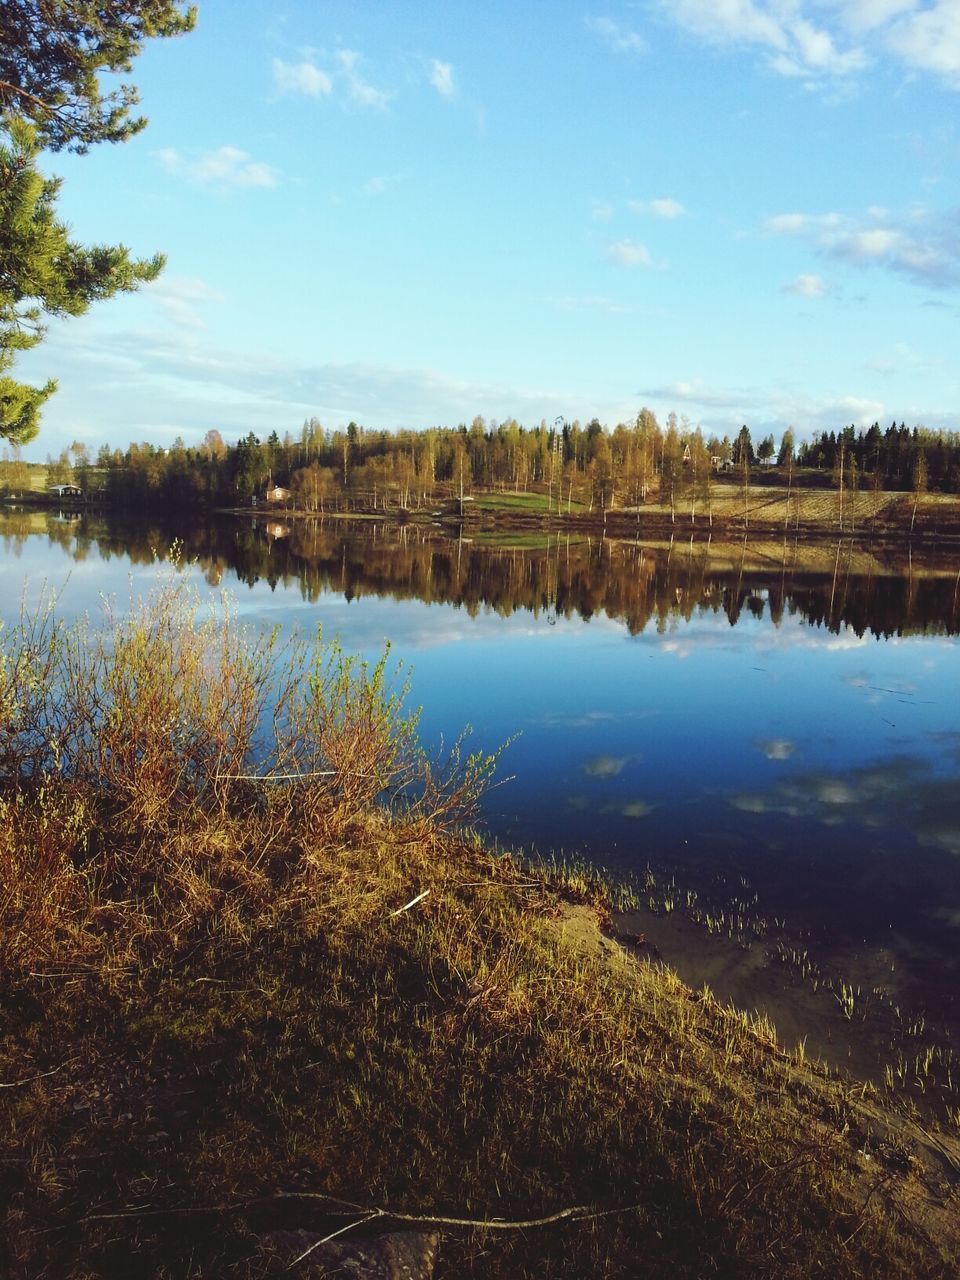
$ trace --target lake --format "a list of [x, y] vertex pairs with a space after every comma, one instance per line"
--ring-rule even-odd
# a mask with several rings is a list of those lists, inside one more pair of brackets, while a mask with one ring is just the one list
[[0, 614], [5, 618], [54, 591], [62, 615], [98, 614], [103, 594], [122, 603], [150, 588], [175, 540], [182, 548], [182, 570], [206, 593], [228, 593], [244, 620], [340, 637], [348, 649], [376, 656], [386, 640], [411, 671], [411, 702], [423, 706], [422, 731], [428, 744], [451, 743], [465, 725], [472, 725], [471, 747], [507, 747], [482, 816], [489, 834], [503, 844], [586, 858], [622, 873], [654, 871], [661, 909], [695, 900], [776, 924], [794, 953], [807, 945], [820, 963], [958, 1028], [960, 1012], [960, 555], [831, 544], [620, 541], [561, 535], [472, 541], [432, 526], [218, 519], [189, 529], [69, 514], [8, 511], [0, 516]]

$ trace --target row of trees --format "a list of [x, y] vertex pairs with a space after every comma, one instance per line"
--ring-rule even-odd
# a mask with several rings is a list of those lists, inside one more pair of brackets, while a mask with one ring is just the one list
[[[103, 447], [93, 459], [80, 441], [48, 463], [48, 484], [72, 481], [122, 504], [161, 502], [177, 506], [248, 505], [277, 485], [290, 491], [291, 506], [320, 513], [335, 509], [416, 509], [482, 491], [537, 492], [558, 512], [637, 507], [654, 500], [687, 513], [706, 509], [717, 473], [727, 473], [747, 491], [759, 467], [766, 482], [824, 484], [855, 492], [858, 488], [960, 491], [960, 434], [893, 425], [884, 433], [877, 424], [865, 432], [849, 427], [796, 449], [792, 431], [786, 430], [778, 444], [768, 435], [755, 449], [749, 427], [719, 439], [671, 413], [664, 425], [645, 407], [633, 422], [608, 429], [595, 419], [585, 425], [560, 419], [527, 429], [514, 419], [499, 423], [476, 417], [469, 426], [392, 432], [367, 430], [351, 422], [345, 429], [327, 430], [314, 418], [304, 422], [298, 435], [273, 433], [263, 441], [252, 433], [230, 446], [217, 430], [210, 430], [198, 446], [133, 444], [125, 451]], [[10, 488], [11, 459], [0, 482]]]
[[849, 426], [838, 432], [824, 433], [798, 450], [797, 463], [836, 474], [843, 468], [852, 487], [856, 487], [856, 477], [868, 477], [871, 484], [881, 488], [904, 489], [916, 487], [919, 472], [923, 475], [924, 487], [943, 492], [960, 492], [960, 436], [952, 432], [932, 431], [924, 427], [907, 428], [905, 424], [893, 422], [884, 432], [876, 422], [866, 431]]

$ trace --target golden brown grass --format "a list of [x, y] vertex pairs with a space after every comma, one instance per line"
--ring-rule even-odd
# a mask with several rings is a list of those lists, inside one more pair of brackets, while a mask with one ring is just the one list
[[384, 664], [365, 669], [333, 649], [279, 651], [276, 637], [252, 638], [225, 619], [205, 620], [175, 586], [104, 633], [69, 636], [48, 616], [5, 637], [0, 685], [4, 737], [0, 742], [0, 1273], [28, 1277], [273, 1275], [285, 1266], [270, 1237], [277, 1228], [343, 1226], [346, 1202], [429, 1216], [526, 1219], [587, 1205], [590, 1213], [533, 1231], [444, 1230], [441, 1276], [949, 1276], [958, 1257], [917, 1218], [905, 1155], [874, 1141], [851, 1090], [786, 1057], [772, 1034], [647, 964], [612, 965], [601, 953], [571, 945], [559, 929], [564, 893], [604, 900], [586, 875], [565, 887], [457, 832], [488, 775], [489, 761], [473, 758], [437, 774], [424, 759]]
[[[909, 530], [914, 503], [912, 494], [900, 492], [860, 490], [855, 495], [844, 492], [842, 506], [837, 488], [791, 488], [752, 483], [745, 499], [742, 486], [720, 480], [712, 485], [709, 501], [700, 498], [694, 506], [695, 526], [709, 526], [710, 515], [719, 524], [734, 524], [773, 534], [785, 531], [819, 532], [825, 535], [842, 532], [847, 535], [875, 530]], [[924, 494], [919, 501], [915, 529], [917, 535], [940, 526], [946, 516], [955, 522], [960, 512], [960, 499], [954, 494]], [[685, 497], [675, 508], [675, 522], [683, 529], [691, 525], [691, 502]], [[654, 503], [644, 509], [669, 517], [670, 509], [667, 503]]]

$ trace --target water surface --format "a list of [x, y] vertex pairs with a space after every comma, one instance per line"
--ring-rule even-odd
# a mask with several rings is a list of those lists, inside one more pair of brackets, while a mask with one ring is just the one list
[[643, 543], [554, 537], [506, 545], [448, 536], [439, 528], [250, 521], [212, 523], [187, 529], [11, 512], [0, 518], [0, 614], [5, 617], [54, 589], [62, 614], [98, 613], [104, 594], [123, 603], [157, 577], [176, 538], [184, 572], [206, 593], [228, 592], [248, 621], [339, 635], [346, 647], [373, 657], [387, 640], [412, 670], [412, 701], [423, 706], [423, 731], [428, 743], [449, 742], [469, 723], [475, 744], [492, 750], [511, 739], [499, 772], [513, 779], [489, 795], [483, 817], [494, 838], [538, 850], [579, 854], [617, 869], [668, 868], [680, 881], [720, 895], [731, 887], [768, 917], [786, 918], [839, 965], [858, 955], [865, 972], [892, 983], [900, 996], [956, 1020], [960, 954], [960, 576], [957, 555], [873, 553], [848, 542], [812, 549], [782, 544]]

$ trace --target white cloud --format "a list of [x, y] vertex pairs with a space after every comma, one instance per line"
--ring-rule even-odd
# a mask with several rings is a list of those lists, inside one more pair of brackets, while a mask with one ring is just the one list
[[347, 82], [350, 98], [356, 105], [382, 110], [387, 106], [391, 95], [385, 91], [376, 88], [364, 80], [359, 74], [358, 67], [361, 61], [361, 54], [349, 49], [339, 49], [336, 57]]
[[638, 213], [645, 214], [649, 213], [664, 220], [673, 220], [687, 215], [687, 211], [683, 204], [671, 197], [659, 197], [647, 201], [633, 200], [628, 202], [630, 209]]
[[677, 404], [697, 406], [701, 409], [721, 410], [733, 417], [744, 418], [757, 407], [762, 398], [755, 389], [735, 389], [708, 386], [699, 377], [687, 380], [682, 379], [663, 385], [639, 389], [636, 394], [642, 399], [658, 401], [671, 407]]
[[[852, 423], [864, 427], [889, 418], [893, 410], [883, 401], [870, 397], [841, 392], [816, 396], [788, 385], [775, 384], [735, 387], [707, 383], [699, 376], [658, 385], [644, 385], [635, 390], [635, 398], [663, 414], [673, 409], [683, 409], [693, 418], [700, 421], [704, 429], [728, 434], [743, 422], [749, 423], [756, 439], [772, 431], [776, 437], [787, 427], [803, 424], [805, 434], [835, 430], [839, 424]], [[930, 412], [917, 408], [916, 421], [943, 421], [949, 424], [958, 419], [955, 413]]]
[[838, 51], [831, 35], [825, 30], [816, 28], [808, 21], [800, 19], [789, 24], [788, 30], [795, 43], [803, 67], [808, 70], [838, 76], [844, 76], [863, 69], [869, 62], [863, 50], [852, 49], [843, 54]]
[[764, 4], [755, 4], [750, 0], [663, 0], [662, 7], [665, 12], [686, 29], [714, 43], [753, 43], [784, 51], [788, 48], [788, 40], [780, 20], [766, 11]]
[[811, 83], [850, 78], [868, 67], [879, 57], [891, 57], [913, 70], [931, 73], [943, 79], [951, 87], [960, 89], [960, 5], [957, 0], [933, 0], [925, 5], [919, 0], [660, 0], [659, 7], [665, 18], [704, 41], [721, 46], [753, 46], [760, 51], [768, 67], [781, 76], [806, 78]]
[[433, 59], [431, 63], [430, 82], [440, 95], [444, 97], [452, 97], [455, 92], [455, 85], [452, 64]]
[[818, 229], [827, 229], [839, 226], [843, 223], [844, 219], [839, 213], [832, 212], [827, 214], [817, 215], [812, 215], [800, 213], [788, 213], [777, 215], [767, 219], [765, 223], [766, 230], [782, 234], [800, 235]]
[[671, 409], [685, 410], [708, 431], [727, 435], [747, 421], [756, 439], [792, 424], [803, 437], [852, 422], [864, 426], [903, 417], [909, 422], [935, 422], [951, 430], [960, 430], [960, 415], [953, 403], [902, 403], [902, 397], [880, 400], [843, 392], [812, 396], [806, 388], [767, 383], [733, 389], [695, 379], [659, 387], [627, 387], [620, 399], [596, 386], [521, 384], [460, 378], [444, 370], [355, 362], [309, 362], [266, 347], [230, 350], [199, 339], [195, 326], [138, 326], [135, 317], [147, 313], [147, 290], [79, 319], [53, 323], [42, 350], [24, 353], [19, 367], [24, 380], [44, 378], [49, 361], [60, 373], [60, 391], [46, 411], [44, 431], [28, 457], [40, 462], [47, 451], [67, 446], [85, 422], [97, 440], [124, 447], [131, 439], [157, 438], [167, 424], [177, 424], [171, 434], [199, 440], [214, 421], [227, 421], [234, 432], [267, 434], [280, 422], [296, 423], [314, 414], [331, 426], [355, 420], [372, 429], [422, 426], [424, 422], [451, 423], [470, 420], [478, 412], [502, 421], [513, 416], [530, 425], [562, 414], [569, 420], [631, 421], [639, 404], [648, 404], [663, 421]]
[[328, 96], [332, 93], [333, 83], [330, 76], [307, 59], [299, 64], [288, 64], [275, 57], [272, 63], [275, 86], [280, 93], [297, 93], [312, 97]]
[[[356, 421], [375, 429], [418, 428], [425, 422], [452, 423], [471, 420], [474, 414], [535, 424], [562, 415], [587, 421], [594, 413], [604, 421], [628, 420], [637, 410], [632, 395], [616, 401], [591, 387], [529, 385], [463, 378], [436, 369], [392, 366], [370, 362], [308, 362], [265, 349], [233, 350], [198, 341], [195, 329], [139, 325], [127, 318], [118, 328], [110, 313], [96, 309], [82, 320], [53, 324], [43, 348], [43, 360], [57, 359], [61, 391], [50, 403], [37, 461], [56, 439], [68, 446], [92, 401], [96, 407], [91, 429], [99, 439], [126, 446], [130, 439], [153, 438], [158, 424], [175, 422], [186, 439], [196, 432], [198, 440], [214, 420], [228, 420], [232, 431], [269, 434], [278, 422], [296, 423], [313, 414], [332, 424]], [[118, 307], [129, 316], [142, 313], [146, 299], [139, 294], [119, 300]], [[38, 354], [27, 352], [21, 369], [25, 378], [43, 376]]]
[[869, 361], [867, 367], [884, 375], [890, 375], [903, 370], [930, 372], [943, 368], [944, 360], [940, 357], [928, 356], [916, 351], [906, 343], [898, 342], [892, 350]]
[[236, 147], [226, 145], [192, 159], [187, 158], [174, 148], [164, 148], [156, 153], [167, 173], [204, 185], [212, 185], [228, 188], [272, 188], [278, 185], [279, 175], [275, 168], [265, 163], [252, 160], [248, 153]]
[[916, 283], [942, 289], [960, 287], [960, 210], [930, 218], [921, 210], [912, 210], [905, 215], [895, 216], [873, 205], [862, 218], [832, 213], [820, 215], [785, 213], [766, 219], [765, 229], [773, 233], [806, 238], [820, 252], [854, 266], [878, 266], [908, 277]]
[[770, 58], [769, 67], [778, 74], [786, 78], [803, 78], [807, 73], [803, 66], [792, 58], [784, 54], [778, 54]]
[[669, 197], [652, 199], [649, 206], [655, 215], [663, 219], [672, 220], [685, 215], [687, 211], [681, 203]]
[[203, 321], [198, 310], [201, 305], [212, 302], [223, 303], [223, 295], [200, 279], [180, 276], [170, 276], [163, 274], [155, 281], [143, 287], [144, 295], [156, 302], [166, 317], [178, 326], [195, 329], [203, 327]]
[[954, 87], [960, 88], [960, 4], [955, 0], [937, 0], [931, 7], [921, 10], [913, 8], [889, 27], [886, 38], [889, 48], [913, 68], [933, 72], [943, 77]]
[[647, 46], [643, 37], [631, 29], [624, 27], [609, 17], [601, 16], [586, 18], [587, 27], [602, 38], [611, 50], [616, 53], [644, 53]]
[[814, 274], [799, 274], [790, 284], [785, 287], [785, 291], [800, 297], [811, 299], [821, 298], [827, 295], [827, 287], [821, 276]]
[[767, 229], [776, 233], [789, 234], [800, 234], [810, 225], [807, 215], [796, 213], [787, 213], [773, 216], [767, 219], [765, 225]]
[[608, 245], [607, 256], [619, 265], [627, 268], [644, 267], [651, 267], [653, 263], [650, 253], [646, 247], [629, 239], [625, 239]]
[[903, 238], [899, 232], [885, 228], [878, 228], [854, 232], [842, 238], [852, 255], [869, 259], [885, 258], [897, 249]]
[[917, 7], [917, 0], [837, 0], [836, 6], [846, 27], [856, 33], [872, 31], [883, 27], [893, 19], [912, 11]]

